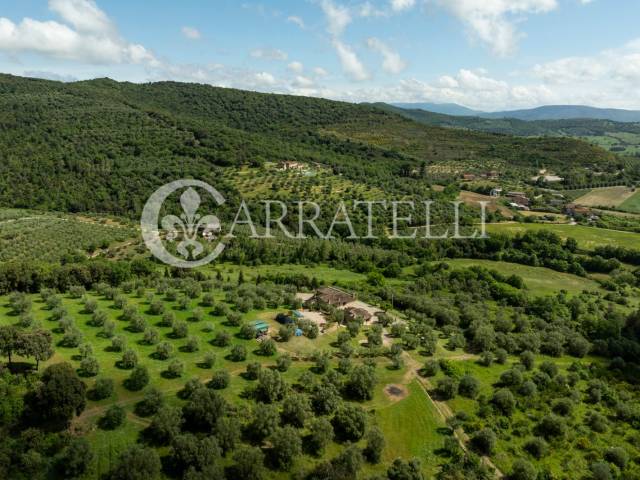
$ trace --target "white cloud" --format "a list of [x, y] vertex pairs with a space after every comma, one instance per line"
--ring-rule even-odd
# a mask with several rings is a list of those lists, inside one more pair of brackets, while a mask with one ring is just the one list
[[301, 62], [295, 61], [293, 62], [292, 62], [288, 65], [288, 69], [296, 73], [302, 73], [304, 70], [304, 66]]
[[546, 13], [558, 7], [557, 0], [438, 0], [440, 4], [451, 12], [467, 25], [473, 36], [489, 46], [497, 55], [504, 56], [513, 53], [522, 34], [517, 31], [514, 22], [524, 15]]
[[48, 7], [72, 26], [54, 21], [40, 21], [29, 18], [22, 19], [18, 24], [9, 19], [0, 17], [0, 50], [16, 54], [23, 53], [33, 53], [56, 58], [98, 64], [119, 64], [130, 63], [156, 66], [160, 63], [144, 46], [127, 42], [118, 35], [116, 27], [92, 0], [51, 0]]
[[603, 51], [593, 56], [577, 57], [568, 57], [545, 63], [535, 65], [532, 70], [534, 76], [547, 83], [557, 85], [577, 85], [598, 82], [640, 82], [640, 38], [628, 43], [620, 48]]
[[100, 32], [110, 32], [116, 30], [108, 16], [97, 6], [93, 0], [49, 0], [49, 8], [60, 16], [64, 20], [69, 23], [81, 32], [89, 32], [93, 33]]
[[32, 78], [37, 78], [65, 82], [74, 82], [78, 80], [78, 78], [72, 75], [60, 74], [54, 72], [35, 70], [37, 71], [29, 70], [22, 72], [24, 76]]
[[276, 80], [275, 77], [271, 74], [267, 72], [261, 72], [255, 74], [254, 77], [257, 84], [271, 86], [276, 84]]
[[415, 5], [415, 0], [390, 0], [391, 9], [397, 12], [398, 12], [410, 9], [414, 7]]
[[369, 79], [370, 76], [367, 70], [350, 46], [337, 39], [333, 39], [333, 44], [343, 69], [350, 78], [356, 81], [363, 81]]
[[367, 45], [373, 50], [383, 56], [383, 69], [388, 72], [393, 74], [397, 74], [401, 72], [406, 68], [406, 64], [402, 59], [399, 54], [392, 49], [382, 41], [373, 37], [367, 40]]
[[316, 76], [321, 77], [325, 77], [329, 74], [328, 73], [324, 68], [319, 67], [315, 67], [313, 70], [313, 72]]
[[330, 34], [334, 36], [340, 36], [348, 25], [351, 23], [352, 19], [349, 9], [343, 6], [334, 4], [332, 0], [322, 0], [321, 7], [325, 15], [327, 23], [327, 29]]
[[300, 28], [303, 29], [305, 28], [305, 24], [304, 20], [300, 17], [298, 16], [292, 15], [287, 18], [287, 21], [296, 25]]
[[297, 75], [293, 83], [294, 87], [299, 88], [310, 88], [314, 86], [314, 80], [305, 76]]
[[385, 17], [389, 14], [386, 11], [376, 8], [371, 2], [367, 1], [363, 3], [358, 7], [357, 14], [361, 17]]
[[286, 61], [288, 57], [287, 53], [281, 50], [272, 48], [259, 48], [251, 51], [250, 55], [254, 58], [277, 61]]
[[193, 27], [185, 26], [181, 28], [181, 30], [184, 36], [189, 39], [192, 40], [197, 40], [201, 38], [201, 32], [197, 29]]

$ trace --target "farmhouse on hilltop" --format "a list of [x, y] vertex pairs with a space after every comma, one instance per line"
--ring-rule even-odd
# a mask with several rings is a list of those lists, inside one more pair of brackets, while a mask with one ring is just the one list
[[330, 305], [334, 307], [341, 307], [356, 300], [355, 296], [347, 292], [336, 287], [321, 287], [316, 291], [314, 295], [305, 302], [305, 306], [322, 305]]
[[289, 170], [302, 170], [306, 168], [306, 165], [302, 163], [294, 161], [285, 161], [280, 163], [280, 170], [286, 171]]

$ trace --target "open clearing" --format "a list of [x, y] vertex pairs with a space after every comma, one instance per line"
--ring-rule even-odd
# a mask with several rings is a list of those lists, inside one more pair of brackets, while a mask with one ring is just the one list
[[492, 233], [521, 234], [527, 231], [533, 231], [546, 230], [554, 232], [562, 238], [574, 238], [582, 249], [592, 250], [596, 247], [601, 246], [618, 246], [628, 248], [636, 249], [640, 248], [640, 234], [578, 225], [537, 224], [535, 223], [528, 224], [516, 223], [487, 224], [487, 233]]
[[565, 290], [570, 293], [576, 294], [586, 290], [595, 290], [599, 288], [598, 283], [592, 280], [574, 275], [555, 271], [550, 269], [498, 261], [469, 259], [454, 259], [445, 261], [454, 268], [466, 268], [474, 266], [480, 266], [488, 269], [495, 270], [504, 275], [517, 275], [523, 279], [529, 291], [537, 295], [541, 295], [552, 294], [561, 290]]
[[617, 207], [634, 195], [634, 190], [625, 186], [615, 186], [617, 187], [597, 188], [592, 190], [588, 193], [579, 197], [575, 201], [576, 204], [590, 207]]

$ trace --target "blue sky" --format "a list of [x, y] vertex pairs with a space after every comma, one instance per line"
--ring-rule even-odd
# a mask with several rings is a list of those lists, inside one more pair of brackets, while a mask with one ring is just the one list
[[354, 101], [452, 102], [487, 110], [531, 107], [546, 104], [577, 104], [640, 109], [640, 26], [640, 2], [629, 0], [261, 0], [252, 1], [222, 0], [149, 1], [135, 0], [5, 0], [0, 3], [0, 72], [67, 80], [105, 77], [140, 82], [170, 79], [262, 91], [317, 96]]

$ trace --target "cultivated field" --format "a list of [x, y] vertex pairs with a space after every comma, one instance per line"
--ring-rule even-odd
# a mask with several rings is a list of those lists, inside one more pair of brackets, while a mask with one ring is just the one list
[[625, 201], [620, 204], [618, 208], [627, 212], [636, 213], [640, 213], [640, 191], [636, 191], [632, 196], [628, 197]]
[[[257, 339], [244, 337], [240, 325], [262, 319], [271, 326], [271, 335], [276, 339], [279, 325], [275, 320], [276, 314], [291, 308], [285, 304], [241, 311], [229, 298], [229, 284], [224, 288], [215, 288], [211, 291], [216, 307], [204, 305], [206, 292], [192, 299], [173, 289], [142, 289], [129, 293], [117, 292], [108, 288], [102, 293], [90, 291], [81, 298], [69, 294], [59, 295], [60, 305], [52, 310], [40, 296], [32, 295], [33, 306], [31, 315], [35, 323], [53, 332], [56, 355], [39, 368], [63, 361], [70, 362], [84, 379], [91, 393], [98, 377], [114, 380], [115, 392], [103, 400], [90, 399], [84, 413], [74, 421], [74, 430], [86, 432], [96, 455], [92, 470], [98, 478], [110, 469], [109, 460], [134, 442], [151, 422], [151, 418], [140, 413], [140, 406], [151, 386], [161, 392], [167, 405], [180, 406], [186, 404], [183, 392], [186, 381], [196, 379], [205, 384], [221, 372], [229, 373], [228, 386], [220, 388], [223, 396], [241, 410], [250, 411], [254, 405], [245, 395], [257, 382], [246, 374], [248, 364], [257, 363], [264, 369], [275, 369], [278, 357], [290, 355], [293, 361], [287, 371], [282, 373], [283, 380], [295, 386], [305, 372], [316, 379], [314, 355], [320, 351], [333, 352], [339, 331], [336, 327], [316, 338], [292, 337], [288, 342], [278, 342], [275, 353], [264, 354]], [[425, 474], [434, 475], [440, 462], [436, 453], [442, 446], [445, 436], [440, 430], [445, 425], [408, 367], [391, 370], [389, 360], [377, 360], [378, 381], [372, 400], [360, 403], [370, 413], [372, 422], [380, 427], [388, 439], [388, 447], [383, 454], [383, 464], [366, 466], [362, 473], [384, 473], [388, 464], [398, 457], [422, 459]], [[133, 366], [123, 364], [126, 351], [132, 352], [134, 364], [146, 367], [150, 377], [149, 385], [141, 390], [127, 387], [127, 380], [132, 374]], [[123, 426], [113, 430], [102, 428], [100, 423], [108, 408], [115, 403], [125, 409], [127, 418]], [[333, 457], [341, 451], [341, 443], [328, 446], [325, 457], [302, 456], [296, 463], [296, 469], [306, 469], [323, 458]], [[0, 297], [0, 326], [17, 321], [10, 311], [7, 297]], [[408, 391], [408, 395], [397, 398], [384, 393], [385, 386], [395, 383]], [[97, 360], [98, 371], [88, 374], [83, 371], [83, 359], [88, 357]], [[350, 342], [357, 350], [366, 339], [364, 330]], [[225, 268], [224, 272], [236, 281], [240, 270]], [[147, 331], [155, 331], [156, 339], [151, 342], [146, 340]], [[338, 357], [330, 358], [331, 369], [338, 367]], [[158, 355], [162, 345], [169, 351], [167, 357]], [[96, 325], [96, 312], [102, 312], [101, 326]], [[95, 302], [95, 313], [88, 312], [87, 304]], [[133, 314], [143, 326], [134, 327]], [[242, 358], [236, 357], [237, 348], [245, 352]], [[229, 315], [238, 313], [232, 325]], [[64, 311], [63, 319], [58, 319], [58, 311]], [[177, 324], [186, 331], [176, 333]], [[177, 375], [173, 369], [175, 364], [180, 366]], [[87, 345], [92, 348], [88, 354], [83, 348]], [[207, 364], [206, 357], [213, 358], [212, 364]], [[20, 362], [22, 358], [15, 356], [13, 362]], [[354, 360], [355, 365], [362, 363], [362, 359]]]
[[42, 213], [10, 209], [0, 209], [0, 261], [21, 261], [32, 260], [58, 262], [66, 254], [98, 255], [101, 249], [105, 249], [114, 243], [123, 242], [135, 236], [136, 232], [134, 228], [106, 218], [98, 218], [61, 214]]
[[598, 188], [594, 189], [587, 193], [575, 199], [576, 204], [589, 207], [617, 207], [634, 195], [635, 190], [629, 188], [624, 186], [615, 186], [617, 187]]

